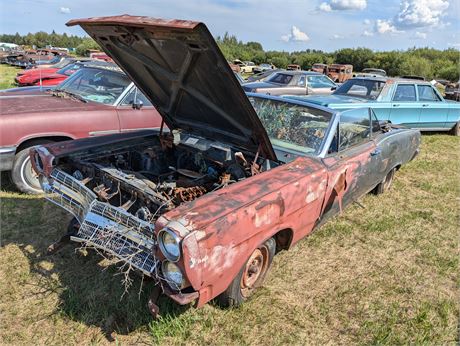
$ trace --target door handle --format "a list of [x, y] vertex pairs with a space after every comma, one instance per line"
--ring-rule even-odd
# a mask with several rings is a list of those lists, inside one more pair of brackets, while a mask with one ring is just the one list
[[380, 154], [381, 154], [381, 150], [380, 148], [376, 148], [374, 151], [370, 152], [370, 156], [376, 156]]
[[422, 104], [422, 107], [428, 107], [430, 105], [428, 104]]
[[394, 104], [391, 106], [395, 107], [399, 107], [401, 105], [399, 104]]

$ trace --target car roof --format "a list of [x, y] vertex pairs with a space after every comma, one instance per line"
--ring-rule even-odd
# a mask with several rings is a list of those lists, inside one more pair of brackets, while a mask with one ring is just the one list
[[401, 83], [417, 84], [421, 84], [430, 85], [429, 81], [424, 81], [420, 80], [403, 78], [392, 77], [368, 76], [358, 76], [360, 77], [355, 77], [351, 79], [354, 80], [368, 80], [385, 82], [389, 84], [394, 83], [398, 83], [403, 84]]
[[282, 70], [274, 72], [276, 73], [280, 73], [292, 75], [322, 75], [321, 73], [310, 71], [299, 71], [285, 70]]

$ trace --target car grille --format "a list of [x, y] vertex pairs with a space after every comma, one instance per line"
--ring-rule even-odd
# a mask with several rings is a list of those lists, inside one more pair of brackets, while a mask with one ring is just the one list
[[123, 266], [130, 266], [150, 276], [154, 275], [158, 262], [153, 253], [155, 242], [153, 225], [134, 216], [122, 209], [97, 200], [96, 195], [78, 180], [70, 175], [54, 168], [49, 179], [41, 178], [42, 187], [45, 192], [46, 199], [62, 207], [74, 215], [80, 223], [77, 233], [72, 236], [72, 240], [94, 248], [99, 249], [116, 257]]

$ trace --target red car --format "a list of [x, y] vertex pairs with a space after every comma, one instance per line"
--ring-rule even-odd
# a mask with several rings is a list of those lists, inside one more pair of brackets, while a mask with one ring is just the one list
[[135, 130], [149, 128], [156, 128], [160, 126], [161, 119], [155, 108], [122, 72], [113, 64], [104, 63], [105, 67], [99, 64], [95, 66], [82, 68], [55, 89], [45, 92], [38, 89], [23, 91], [19, 88], [15, 91], [0, 93], [0, 101], [2, 106], [0, 110], [0, 171], [10, 171], [12, 180], [19, 190], [29, 193], [36, 193], [41, 192], [39, 183], [32, 171], [28, 154], [28, 148], [40, 144]]
[[246, 95], [205, 24], [190, 21], [166, 20], [124, 15], [117, 17], [103, 17], [71, 21], [71, 25], [79, 24], [130, 76], [156, 107], [170, 131], [142, 131], [40, 146], [31, 150], [32, 165], [38, 173], [46, 198], [75, 215], [67, 234], [48, 249], [53, 252], [72, 240], [115, 259], [123, 271], [136, 270], [151, 278], [157, 287], [148, 304], [154, 316], [159, 312], [155, 302], [161, 291], [180, 304], [195, 303], [198, 308], [214, 298], [223, 306], [237, 306], [246, 301], [263, 282], [275, 254], [290, 247], [367, 192], [381, 193], [388, 189], [398, 168], [416, 156], [420, 141], [420, 131], [412, 129], [396, 129], [379, 122], [370, 108], [338, 111], [300, 101], [260, 94]]
[[67, 65], [59, 69], [52, 68], [48, 69], [36, 69], [26, 70], [27, 72], [20, 74], [16, 75], [15, 82], [20, 86], [31, 86], [35, 85], [54, 86], [59, 84], [65, 80], [71, 75], [81, 68], [85, 66], [85, 62], [75, 62]]

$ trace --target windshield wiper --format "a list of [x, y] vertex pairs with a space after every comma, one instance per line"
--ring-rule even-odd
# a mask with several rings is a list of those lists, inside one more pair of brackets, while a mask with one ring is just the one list
[[54, 89], [52, 93], [54, 97], [55, 96], [62, 96], [62, 94], [64, 94], [70, 97], [78, 100], [82, 102], [87, 103], [88, 101], [80, 95], [75, 93], [73, 93], [63, 89]]

